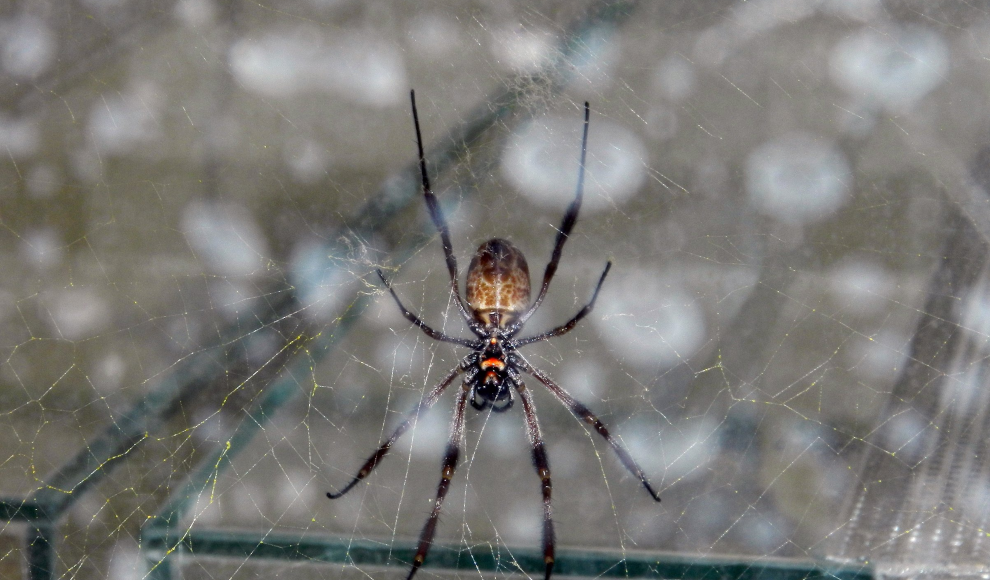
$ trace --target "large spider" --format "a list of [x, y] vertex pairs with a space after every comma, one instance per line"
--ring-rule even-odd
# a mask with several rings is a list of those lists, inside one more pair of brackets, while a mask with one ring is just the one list
[[521, 251], [505, 239], [494, 238], [481, 244], [469, 265], [465, 298], [461, 297], [458, 284], [458, 270], [447, 223], [429, 183], [414, 91], [410, 92], [424, 196], [431, 217], [440, 235], [451, 282], [451, 292], [466, 323], [477, 338], [471, 339], [450, 336], [429, 326], [403, 305], [380, 269], [378, 274], [406, 318], [433, 339], [467, 347], [472, 351], [410, 412], [389, 437], [368, 459], [349, 483], [336, 493], [326, 493], [331, 500], [341, 497], [369, 474], [420, 414], [434, 405], [444, 391], [461, 373], [465, 374], [455, 408], [434, 507], [422, 530], [417, 550], [407, 580], [411, 579], [423, 563], [432, 544], [443, 502], [456, 466], [462, 440], [466, 402], [479, 411], [490, 407], [493, 412], [504, 412], [513, 405], [516, 392], [522, 401], [535, 468], [540, 478], [544, 508], [542, 537], [546, 580], [550, 578], [554, 563], [554, 534], [551, 505], [551, 477], [548, 459], [531, 395], [520, 377], [524, 372], [533, 376], [577, 417], [592, 426], [611, 446], [626, 469], [638, 478], [657, 503], [661, 499], [631, 455], [588, 408], [555, 383], [542, 371], [533, 367], [518, 351], [520, 347], [567, 333], [591, 311], [611, 265], [607, 263], [589, 302], [568, 322], [551, 330], [525, 338], [514, 338], [544, 300], [560, 259], [563, 247], [576, 222], [582, 201], [590, 110], [588, 102], [584, 103], [584, 124], [576, 195], [567, 210], [557, 234], [551, 258], [546, 268], [539, 294], [531, 304], [528, 265]]

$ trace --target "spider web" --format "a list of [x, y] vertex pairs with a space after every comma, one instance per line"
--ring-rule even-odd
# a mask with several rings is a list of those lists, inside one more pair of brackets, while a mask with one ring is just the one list
[[[434, 184], [449, 221], [462, 276], [476, 245], [495, 236], [514, 241], [539, 279], [576, 181], [583, 101], [592, 108], [585, 202], [550, 292], [523, 336], [564, 323], [586, 303], [607, 260], [615, 262], [593, 312], [568, 335], [524, 348], [525, 357], [598, 414], [642, 466], [664, 500], [656, 505], [603, 441], [529, 377], [551, 462], [559, 575], [623, 577], [985, 576], [990, 555], [986, 377], [988, 192], [986, 133], [990, 13], [968, 3], [852, 0], [662, 2], [263, 2], [78, 0], [11, 4], [0, 9], [0, 228], [4, 274], [0, 284], [0, 576], [12, 578], [405, 578], [420, 529], [433, 503], [457, 385], [423, 416], [368, 478], [339, 500], [327, 500], [466, 352], [431, 340], [405, 320], [373, 272], [382, 267], [406, 305], [438, 330], [468, 336], [451, 296], [441, 248], [420, 196], [407, 91], [415, 87]], [[465, 443], [432, 551], [417, 577], [541, 577], [541, 498], [520, 408], [504, 414], [467, 410]]]

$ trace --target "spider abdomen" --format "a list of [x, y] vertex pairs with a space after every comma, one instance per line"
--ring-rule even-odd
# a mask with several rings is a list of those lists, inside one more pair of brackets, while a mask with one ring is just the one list
[[529, 304], [531, 287], [527, 262], [522, 252], [508, 241], [503, 239], [493, 238], [480, 245], [469, 266], [466, 288], [466, 300], [477, 320], [487, 326], [494, 325], [503, 328], [527, 308]]

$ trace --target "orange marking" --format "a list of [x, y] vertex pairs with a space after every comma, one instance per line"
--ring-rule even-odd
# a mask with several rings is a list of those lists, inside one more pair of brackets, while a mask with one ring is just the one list
[[504, 370], [506, 366], [504, 362], [497, 358], [488, 358], [480, 363], [481, 370], [486, 370], [489, 368], [493, 367], [499, 370]]

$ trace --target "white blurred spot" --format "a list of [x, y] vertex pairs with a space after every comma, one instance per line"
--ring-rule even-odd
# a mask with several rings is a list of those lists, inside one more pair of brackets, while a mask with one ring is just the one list
[[703, 312], [694, 299], [678, 285], [662, 283], [654, 272], [633, 272], [615, 273], [611, 283], [605, 286], [596, 307], [597, 316], [593, 316], [593, 321], [616, 354], [633, 363], [655, 369], [669, 368], [689, 357], [702, 345], [705, 334], [705, 325]]
[[55, 332], [67, 340], [78, 340], [94, 336], [107, 327], [110, 321], [110, 311], [103, 299], [94, 291], [87, 288], [73, 287], [49, 295], [47, 300]]
[[174, 9], [177, 18], [185, 25], [192, 28], [201, 28], [213, 23], [217, 16], [218, 11], [214, 0], [179, 0], [176, 4]]
[[205, 135], [204, 146], [211, 148], [214, 154], [228, 153], [233, 156], [243, 144], [245, 138], [242, 123], [235, 115], [219, 114], [204, 123], [204, 131]]
[[233, 431], [231, 423], [226, 413], [204, 408], [196, 410], [193, 415], [193, 423], [194, 427], [193, 434], [198, 441], [218, 443], [225, 442], [229, 437]]
[[943, 82], [948, 68], [948, 49], [942, 37], [929, 29], [915, 26], [882, 31], [870, 27], [838, 43], [830, 56], [831, 74], [834, 81], [856, 98], [864, 100], [868, 106], [877, 106], [901, 110], [909, 107]]
[[293, 175], [300, 183], [311, 184], [326, 176], [326, 172], [329, 161], [329, 154], [324, 146], [310, 139], [305, 139], [287, 145], [283, 154], [286, 162]]
[[493, 32], [494, 41], [493, 50], [496, 61], [510, 69], [518, 72], [529, 73], [536, 72], [549, 63], [552, 57], [555, 44], [553, 35], [548, 31], [540, 29], [522, 28], [509, 28]]
[[297, 516], [304, 516], [312, 512], [312, 506], [319, 500], [316, 489], [313, 483], [313, 476], [309, 471], [299, 468], [287, 470], [285, 478], [280, 480], [274, 501], [276, 515], [291, 514]]
[[101, 11], [107, 11], [115, 9], [119, 9], [130, 0], [82, 0], [83, 4], [93, 9]]
[[882, 5], [881, 0], [823, 0], [821, 6], [823, 12], [835, 14], [847, 18], [851, 18], [865, 22], [873, 19], [881, 15], [882, 11]]
[[965, 306], [963, 322], [961, 326], [969, 330], [979, 345], [981, 343], [983, 352], [990, 352], [990, 295], [983, 292], [973, 291], [967, 298]]
[[983, 514], [990, 513], [990, 482], [976, 478], [972, 478], [968, 483], [969, 490], [964, 496], [962, 500], [962, 513], [973, 514]]
[[696, 84], [696, 76], [693, 65], [682, 57], [670, 56], [663, 60], [655, 73], [654, 84], [665, 97], [673, 102], [679, 102], [691, 96], [694, 92]]
[[61, 242], [55, 230], [51, 228], [44, 227], [28, 231], [23, 234], [20, 250], [21, 256], [26, 262], [37, 270], [42, 271], [47, 270], [61, 262], [64, 252]]
[[675, 111], [672, 107], [656, 104], [651, 106], [645, 117], [645, 129], [648, 135], [652, 138], [659, 141], [664, 141], [672, 138], [677, 134], [678, 128], [678, 117]]
[[17, 301], [12, 293], [8, 291], [0, 289], [0, 323], [8, 320], [18, 312], [17, 305]]
[[[252, 368], [261, 368], [266, 364], [271, 362], [272, 358], [283, 344], [284, 337], [280, 336], [278, 332], [272, 328], [266, 328], [253, 333], [241, 340], [248, 361]], [[243, 301], [249, 306], [254, 303], [255, 297], [246, 295]]]
[[[489, 417], [483, 419], [485, 432], [481, 440], [485, 448], [485, 453], [504, 458], [516, 457], [528, 448], [528, 444], [524, 426], [520, 420], [512, 420], [512, 415], [516, 408], [521, 406], [521, 402], [517, 400], [512, 410], [504, 414], [493, 414]], [[486, 409], [480, 413], [486, 416], [489, 411]]]
[[821, 0], [751, 0], [734, 6], [732, 18], [719, 20], [718, 24], [707, 29], [698, 35], [693, 49], [692, 60], [706, 65], [719, 66], [728, 58], [740, 52], [744, 44], [754, 38], [764, 35], [781, 26], [793, 26], [801, 21], [814, 15], [816, 6]]
[[154, 86], [146, 85], [124, 94], [107, 95], [95, 101], [89, 117], [89, 128], [94, 144], [104, 153], [127, 154], [134, 146], [153, 142], [161, 136], [156, 116], [161, 100], [160, 96]]
[[393, 334], [384, 339], [378, 341], [375, 347], [375, 367], [389, 369], [390, 376], [397, 380], [402, 377], [421, 376], [425, 373], [426, 369], [418, 370], [422, 365], [416, 364], [422, 362], [423, 351], [420, 342], [414, 339], [408, 341], [402, 334]]
[[982, 371], [979, 367], [973, 367], [962, 374], [953, 376], [946, 386], [938, 390], [940, 408], [959, 416], [965, 417], [973, 411], [973, 402], [977, 401], [986, 387]]
[[0, 156], [20, 158], [29, 156], [37, 152], [41, 142], [40, 131], [37, 122], [33, 119], [15, 119], [0, 114]]
[[552, 459], [553, 465], [553, 475], [560, 478], [571, 478], [576, 477], [581, 470], [585, 468], [584, 457], [583, 453], [586, 453], [586, 449], [576, 444], [574, 440], [569, 438], [560, 438], [549, 443], [548, 455]]
[[585, 37], [584, 42], [577, 47], [577, 52], [572, 58], [573, 67], [569, 78], [572, 89], [583, 90], [589, 89], [594, 90], [596, 95], [605, 90], [613, 80], [613, 70], [621, 55], [618, 47], [615, 43], [612, 31], [609, 27], [599, 27], [589, 31]]
[[98, 150], [92, 143], [87, 143], [85, 146], [76, 148], [70, 151], [71, 168], [75, 177], [84, 182], [93, 183], [97, 182], [102, 176], [102, 159]]
[[814, 15], [816, 7], [820, 0], [755, 0], [740, 5], [727, 22], [736, 27], [741, 40], [748, 40], [757, 36], [765, 34], [781, 26], [793, 26], [797, 23]]
[[259, 272], [265, 264], [269, 253], [266, 242], [261, 231], [250, 214], [242, 208], [228, 204], [194, 201], [185, 208], [182, 219], [182, 228], [195, 253], [206, 263], [206, 268], [213, 272], [229, 276], [248, 276]]
[[44, 21], [34, 16], [24, 15], [0, 24], [0, 62], [4, 71], [10, 76], [22, 78], [34, 78], [46, 70], [52, 61], [56, 51], [57, 38]]
[[503, 506], [498, 511], [499, 515], [497, 525], [498, 532], [505, 540], [507, 544], [520, 545], [533, 545], [540, 542], [543, 519], [542, 518], [543, 513], [541, 509], [535, 509], [529, 502], [517, 501], [508, 506]]
[[703, 501], [691, 501], [691, 509], [683, 509], [683, 517], [678, 518], [679, 527], [685, 531], [674, 536], [674, 544], [678, 551], [686, 553], [698, 553], [698, 538], [718, 538], [733, 527], [738, 518], [735, 503], [727, 499], [728, 491], [724, 492], [717, 491], [706, 494]]
[[166, 331], [170, 341], [170, 345], [176, 352], [195, 348], [197, 345], [197, 339], [202, 335], [203, 323], [202, 318], [187, 313], [182, 316], [176, 317], [172, 317], [166, 326]]
[[829, 287], [839, 305], [846, 311], [861, 314], [877, 312], [890, 303], [892, 292], [896, 291], [897, 285], [894, 275], [881, 265], [861, 260], [852, 260], [839, 263], [828, 275]]
[[147, 573], [144, 556], [138, 547], [127, 541], [120, 541], [110, 552], [109, 569], [107, 573], [107, 580], [140, 580], [146, 577]]
[[461, 30], [457, 21], [438, 13], [421, 13], [411, 19], [408, 29], [408, 34], [414, 47], [424, 53], [433, 56], [439, 56], [451, 53], [462, 45]]
[[836, 103], [837, 110], [835, 114], [836, 123], [846, 135], [864, 139], [872, 133], [876, 125], [878, 109], [868, 105], [860, 100], [849, 102]]
[[290, 34], [270, 34], [260, 39], [245, 38], [235, 43], [230, 52], [231, 69], [240, 82], [252, 90], [264, 95], [284, 97], [312, 91], [333, 92], [358, 104], [376, 107], [386, 107], [402, 102], [405, 97], [408, 85], [402, 54], [391, 44], [356, 31], [336, 35], [331, 46], [324, 46], [319, 40], [320, 32], [296, 31]]
[[120, 390], [127, 368], [123, 357], [118, 353], [114, 352], [110, 352], [97, 362], [96, 375], [94, 378], [94, 387], [103, 395], [109, 395], [115, 393]]
[[607, 388], [601, 362], [593, 356], [583, 358], [569, 362], [560, 370], [560, 384], [566, 388], [577, 399], [587, 402], [600, 399], [602, 394]]
[[705, 29], [697, 35], [692, 51], [692, 61], [713, 67], [718, 67], [728, 57], [734, 39], [732, 34], [727, 30], [725, 25]]
[[343, 268], [341, 264], [331, 258], [329, 246], [315, 242], [307, 242], [299, 245], [294, 250], [290, 264], [290, 279], [297, 292], [297, 297], [307, 318], [313, 321], [328, 321], [340, 315], [341, 306], [353, 299], [355, 294], [350, 285], [355, 281], [354, 275]]
[[208, 488], [199, 494], [189, 511], [190, 516], [200, 525], [206, 526], [207, 525], [220, 523], [222, 514], [218, 497], [211, 494], [212, 489]]
[[787, 538], [784, 532], [786, 522], [777, 517], [775, 512], [768, 511], [748, 512], [740, 521], [736, 530], [739, 537], [755, 554], [771, 553], [775, 549], [786, 543]]
[[[552, 117], [526, 123], [518, 129], [508, 142], [501, 164], [502, 174], [513, 186], [536, 203], [551, 208], [566, 207], [574, 197], [577, 184], [583, 124], [579, 114], [569, 118]], [[590, 124], [583, 206], [581, 211], [592, 212], [606, 208], [610, 203], [620, 204], [637, 192], [646, 178], [645, 163], [647, 153], [639, 137], [629, 130], [593, 115]]]
[[[346, 365], [341, 370], [340, 374], [335, 375], [335, 379], [333, 383], [333, 394], [336, 399], [342, 402], [341, 405], [352, 404], [356, 405], [362, 400], [372, 387], [369, 384], [367, 377], [361, 371], [365, 370], [359, 365]], [[374, 388], [380, 387], [378, 383], [375, 383]]]
[[863, 339], [846, 353], [846, 357], [859, 373], [866, 377], [877, 380], [887, 379], [898, 374], [903, 367], [908, 356], [907, 351], [909, 339], [891, 330], [884, 330], [877, 334], [873, 340]]
[[224, 511], [230, 511], [234, 513], [234, 520], [254, 522], [265, 519], [269, 495], [259, 484], [248, 479], [241, 479], [236, 486], [226, 492], [224, 496]]
[[232, 279], [212, 279], [207, 287], [212, 308], [226, 317], [234, 318], [241, 312], [249, 310], [253, 307], [253, 303], [257, 298], [257, 294], [248, 286]]
[[893, 417], [884, 424], [882, 433], [884, 450], [893, 453], [903, 462], [912, 463], [922, 459], [924, 451], [929, 439], [926, 435], [926, 429], [936, 430], [935, 426], [930, 426], [930, 422], [913, 410], [908, 409]]
[[686, 420], [678, 424], [667, 426], [658, 433], [651, 425], [637, 425], [635, 421], [618, 429], [624, 442], [628, 445], [630, 452], [652, 479], [655, 486], [659, 486], [660, 479], [669, 484], [676, 481], [692, 479], [706, 474], [705, 466], [718, 456], [719, 444], [718, 438], [719, 424], [715, 419], [708, 417], [696, 420]]
[[804, 134], [792, 134], [761, 145], [751, 153], [746, 162], [746, 183], [751, 203], [763, 213], [784, 221], [799, 224], [809, 223], [825, 219], [838, 210], [849, 199], [852, 176], [848, 163], [840, 150]]
[[26, 183], [28, 190], [33, 198], [38, 199], [49, 199], [62, 185], [62, 176], [60, 171], [54, 166], [47, 164], [39, 164], [30, 169], [26, 178]]
[[309, 4], [314, 7], [321, 10], [325, 10], [334, 8], [338, 6], [346, 4], [348, 0], [308, 0]]
[[[420, 415], [419, 419], [414, 424], [414, 428], [408, 437], [408, 444], [412, 454], [420, 458], [428, 457], [434, 458], [440, 455], [446, 447], [448, 435], [449, 416], [439, 412], [428, 412]], [[395, 427], [388, 426], [389, 431]], [[407, 408], [413, 408], [410, 404]], [[406, 407], [402, 407], [404, 412]]]

